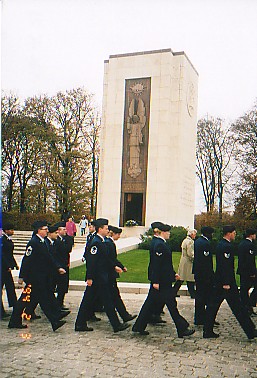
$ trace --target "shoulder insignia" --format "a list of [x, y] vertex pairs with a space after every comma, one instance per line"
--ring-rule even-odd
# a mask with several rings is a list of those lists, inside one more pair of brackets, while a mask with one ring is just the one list
[[160, 252], [161, 253], [157, 252], [156, 253], [157, 256], [161, 256], [163, 254]]
[[32, 246], [29, 246], [26, 250], [25, 254], [27, 255], [25, 256], [30, 256], [32, 252], [33, 249]]
[[224, 253], [225, 258], [228, 258], [226, 259], [230, 258], [230, 253]]
[[254, 251], [252, 250], [249, 251], [250, 254], [254, 254]]
[[204, 256], [208, 256], [210, 252], [209, 251], [205, 251], [203, 252]]
[[95, 246], [93, 246], [90, 251], [90, 253], [94, 255], [95, 254], [97, 253], [97, 247]]

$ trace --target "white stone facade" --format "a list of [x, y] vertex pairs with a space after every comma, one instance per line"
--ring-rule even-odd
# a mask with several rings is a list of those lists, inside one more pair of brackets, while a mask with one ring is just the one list
[[121, 189], [123, 132], [124, 116], [125, 80], [138, 78], [151, 77], [151, 91], [149, 133], [147, 186], [146, 201], [145, 227], [149, 227], [153, 221], [159, 221], [178, 226], [193, 227], [194, 220], [195, 190], [195, 155], [197, 112], [198, 74], [184, 52], [175, 53], [169, 49], [155, 51], [111, 56], [105, 63], [103, 103], [100, 162], [97, 208], [97, 217], [107, 217], [113, 225], [120, 225], [120, 211]]

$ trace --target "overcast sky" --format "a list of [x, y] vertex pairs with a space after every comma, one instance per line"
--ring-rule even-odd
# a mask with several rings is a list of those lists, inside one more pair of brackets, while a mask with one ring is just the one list
[[103, 61], [113, 54], [169, 48], [175, 51], [184, 51], [199, 73], [199, 85], [198, 118], [208, 114], [233, 120], [251, 108], [257, 96], [257, 29], [256, 24], [257, 0], [79, 0], [2, 0], [2, 89], [16, 93], [22, 98], [44, 93], [52, 95], [59, 91], [83, 86], [96, 95], [96, 100], [101, 108], [103, 73]]

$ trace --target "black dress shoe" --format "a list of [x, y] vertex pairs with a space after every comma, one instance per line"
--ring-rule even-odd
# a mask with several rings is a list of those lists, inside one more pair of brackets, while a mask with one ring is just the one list
[[93, 328], [86, 326], [76, 326], [75, 329], [76, 332], [86, 332], [93, 331]]
[[52, 323], [52, 327], [53, 331], [55, 331], [59, 328], [63, 326], [63, 325], [67, 322], [63, 320], [59, 320], [59, 321]]
[[25, 324], [10, 324], [9, 323], [8, 328], [12, 329], [16, 328], [17, 329], [24, 329], [29, 327]]
[[68, 310], [62, 310], [59, 316], [59, 319], [57, 320], [60, 320], [67, 316], [72, 312]]
[[116, 333], [124, 330], [128, 328], [130, 325], [126, 323], [121, 323], [118, 327], [114, 329], [114, 333]]
[[215, 332], [207, 333], [204, 332], [203, 334], [203, 338], [218, 338], [219, 336], [219, 334], [213, 333]]
[[98, 322], [102, 320], [94, 315], [89, 319], [89, 320], [93, 322]]
[[148, 322], [151, 324], [162, 324], [166, 323], [165, 319], [164, 321], [160, 316], [152, 316], [151, 320]]
[[132, 328], [132, 331], [135, 333], [139, 333], [139, 334], [144, 336], [149, 335], [149, 332], [145, 330], [140, 330], [142, 331], [138, 330]]
[[33, 314], [32, 314], [30, 319], [33, 320], [41, 319], [41, 316], [40, 315], [36, 315], [35, 313]]
[[123, 322], [128, 322], [136, 318], [138, 316], [136, 315], [127, 314], [129, 315], [127, 316], [123, 319]]
[[219, 322], [215, 321], [214, 322], [214, 326], [219, 326], [221, 324]]
[[63, 305], [61, 306], [61, 310], [69, 310], [69, 308]]
[[189, 336], [195, 333], [195, 330], [193, 329], [188, 328], [182, 332], [179, 332], [178, 336], [179, 338], [183, 338], [185, 336]]
[[253, 311], [250, 313], [250, 317], [257, 317], [257, 313]]

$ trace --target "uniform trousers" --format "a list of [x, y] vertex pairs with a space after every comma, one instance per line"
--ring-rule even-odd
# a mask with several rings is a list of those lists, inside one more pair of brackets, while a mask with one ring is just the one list
[[211, 281], [207, 281], [195, 278], [196, 287], [195, 298], [195, 305], [194, 324], [197, 325], [203, 325], [205, 321], [205, 317], [206, 307], [211, 301], [213, 296], [213, 282]]
[[120, 294], [119, 288], [118, 288], [116, 280], [111, 282], [110, 283], [110, 289], [112, 294], [114, 305], [117, 311], [123, 320], [124, 322], [129, 315], [129, 314], [121, 297]]
[[[4, 285], [5, 285], [6, 292], [8, 301], [9, 307], [13, 307], [17, 301], [17, 295], [16, 297], [15, 287], [11, 271], [2, 271], [2, 290]], [[2, 311], [3, 309], [3, 304], [2, 306]]]
[[31, 303], [39, 303], [42, 310], [48, 319], [52, 324], [59, 320], [60, 311], [56, 306], [56, 300], [54, 295], [51, 290], [46, 287], [40, 287], [36, 285], [26, 285], [22, 292], [20, 297], [16, 303], [14, 307], [13, 312], [9, 324], [16, 326], [22, 324], [22, 314], [24, 313], [24, 309]]
[[57, 299], [60, 306], [63, 306], [65, 294], [68, 292], [69, 282], [69, 268], [67, 267], [65, 268], [66, 272], [67, 273], [60, 275], [59, 273], [56, 277], [56, 285]]
[[240, 275], [240, 296], [242, 304], [247, 307], [248, 311], [249, 309], [250, 311], [252, 306], [250, 300], [249, 291], [252, 286], [254, 286], [254, 278], [248, 276]]
[[95, 308], [95, 301], [99, 293], [104, 306], [104, 311], [105, 311], [110, 322], [114, 330], [118, 328], [120, 324], [115, 308], [113, 297], [109, 286], [108, 281], [104, 281], [96, 282], [94, 280], [92, 286], [87, 286], [82, 299], [79, 309], [75, 324], [75, 328], [78, 327], [84, 327], [87, 321], [93, 316]]
[[214, 288], [214, 295], [212, 301], [207, 305], [206, 312], [206, 317], [204, 327], [204, 333], [212, 333], [214, 324], [215, 318], [222, 302], [226, 300], [229, 306], [248, 338], [253, 338], [255, 326], [250, 317], [248, 313], [247, 309], [242, 303], [240, 299], [240, 295], [237, 286], [233, 285], [228, 291], [222, 288]]
[[257, 302], [257, 274], [256, 277], [252, 280], [254, 281], [253, 284], [253, 290], [250, 295], [250, 305], [253, 307], [255, 307]]
[[165, 285], [160, 285], [159, 290], [154, 289], [151, 283], [149, 292], [147, 297], [141, 309], [133, 328], [137, 332], [144, 331], [150, 319], [150, 318], [156, 307], [160, 308], [160, 305], [164, 303], [167, 307], [174, 322], [177, 330], [178, 335], [180, 335], [188, 328], [189, 324], [180, 314], [177, 307], [177, 303], [175, 297], [175, 292], [173, 289], [171, 284]]

